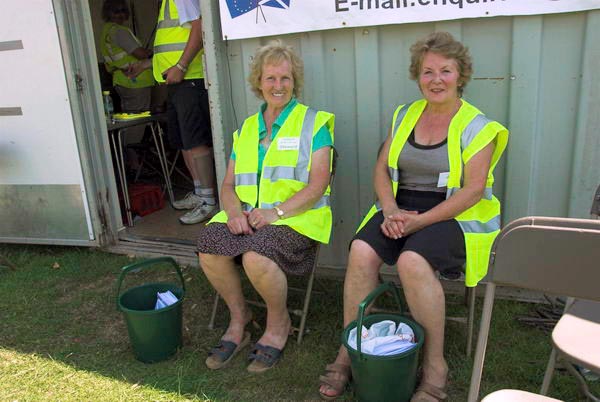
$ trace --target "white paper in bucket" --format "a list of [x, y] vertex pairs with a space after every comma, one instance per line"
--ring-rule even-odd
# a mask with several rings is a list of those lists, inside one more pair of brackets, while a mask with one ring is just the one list
[[177, 302], [178, 298], [170, 291], [167, 291], [163, 293], [157, 292], [157, 299], [155, 307], [155, 310], [161, 309], [173, 304]]
[[[411, 327], [404, 323], [399, 323], [397, 329], [395, 321], [385, 320], [384, 321], [373, 323], [369, 329], [364, 326], [362, 327], [361, 348], [362, 353], [371, 355], [386, 356], [398, 354], [408, 351], [416, 346], [415, 337], [414, 333]], [[357, 348], [357, 328], [351, 328], [348, 338], [348, 345], [356, 350]]]

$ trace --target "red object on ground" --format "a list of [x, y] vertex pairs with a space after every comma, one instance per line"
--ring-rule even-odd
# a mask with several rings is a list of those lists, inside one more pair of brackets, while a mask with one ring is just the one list
[[165, 204], [160, 186], [149, 184], [131, 184], [128, 188], [129, 195], [131, 203], [131, 212], [140, 216], [144, 216], [164, 208]]

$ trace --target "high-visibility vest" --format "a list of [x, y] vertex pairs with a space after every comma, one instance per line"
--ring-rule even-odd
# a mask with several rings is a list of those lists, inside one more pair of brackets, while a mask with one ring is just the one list
[[[235, 191], [241, 202], [243, 210], [249, 211], [255, 208], [269, 209], [279, 205], [307, 186], [311, 167], [313, 137], [324, 125], [328, 128], [333, 138], [335, 115], [326, 112], [313, 110], [299, 103], [292, 110], [269, 147], [264, 158], [262, 170], [259, 181], [258, 174], [259, 119], [258, 113], [247, 118], [240, 129], [233, 134], [233, 148], [236, 156], [235, 163]], [[332, 216], [330, 204], [330, 189], [328, 185], [325, 193], [310, 209], [296, 216], [282, 218], [272, 223], [274, 225], [286, 225], [303, 235], [322, 243], [329, 243], [332, 224]], [[226, 211], [220, 211], [209, 223], [227, 223]]]
[[113, 34], [120, 29], [128, 31], [131, 36], [137, 40], [128, 28], [115, 23], [108, 22], [104, 25], [101, 35], [101, 50], [107, 71], [112, 74], [113, 80], [113, 85], [117, 85], [128, 88], [141, 88], [153, 86], [155, 82], [151, 70], [145, 70], [136, 77], [132, 79], [128, 78], [122, 70], [126, 69], [129, 65], [138, 61], [136, 57], [127, 53], [127, 52], [112, 41]]
[[[154, 45], [153, 68], [154, 77], [157, 82], [166, 82], [162, 75], [163, 72], [177, 64], [183, 53], [191, 32], [191, 28], [182, 27], [179, 20], [178, 11], [176, 6], [174, 0], [163, 0], [158, 19]], [[203, 68], [202, 57], [205, 49], [201, 49], [192, 60], [187, 67], [184, 79], [199, 79], [204, 77]]]
[[[491, 193], [494, 181], [493, 171], [507, 145], [509, 131], [499, 123], [489, 119], [475, 107], [462, 99], [462, 105], [450, 123], [447, 142], [450, 171], [448, 177], [446, 198], [450, 197], [460, 189], [463, 182], [463, 169], [470, 159], [492, 141], [495, 141], [495, 147], [492, 157], [483, 198], [474, 205], [455, 217], [464, 234], [466, 254], [465, 281], [466, 286], [473, 287], [486, 275], [492, 243], [499, 232], [501, 227], [500, 212], [500, 201]], [[401, 151], [427, 104], [426, 100], [422, 99], [412, 103], [399, 106], [395, 111], [392, 124], [392, 141], [388, 157], [388, 168], [394, 196], [397, 192], [400, 173], [398, 169], [398, 161]], [[363, 227], [381, 208], [377, 201], [363, 220], [357, 231]]]

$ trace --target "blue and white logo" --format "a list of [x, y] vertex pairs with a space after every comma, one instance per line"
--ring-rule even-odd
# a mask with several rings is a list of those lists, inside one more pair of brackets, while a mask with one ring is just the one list
[[289, 9], [291, 0], [226, 0], [227, 5], [232, 19], [236, 18], [249, 12], [256, 9], [257, 15], [258, 17], [259, 10], [262, 15], [264, 20], [264, 14], [261, 7], [268, 7], [284, 9]]

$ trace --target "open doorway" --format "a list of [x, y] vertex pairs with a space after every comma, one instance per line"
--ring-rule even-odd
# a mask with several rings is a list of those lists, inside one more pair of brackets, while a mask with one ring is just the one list
[[[179, 217], [187, 211], [174, 210], [171, 204], [172, 200], [181, 198], [194, 189], [194, 184], [185, 165], [182, 155], [170, 146], [167, 135], [162, 136], [162, 141], [156, 139], [160, 132], [167, 133], [166, 105], [167, 93], [165, 85], [159, 85], [153, 82], [141, 84], [143, 79], [136, 81], [143, 93], [147, 100], [142, 102], [143, 106], [132, 109], [130, 94], [121, 92], [122, 87], [115, 84], [115, 69], [107, 69], [102, 51], [105, 25], [107, 17], [103, 6], [106, 0], [88, 0], [94, 33], [102, 91], [110, 93], [116, 115], [106, 121], [110, 137], [115, 178], [118, 190], [123, 222], [125, 229], [119, 232], [119, 239], [134, 241], [155, 241], [190, 245], [194, 245], [199, 231], [205, 226], [201, 223], [190, 225], [184, 225], [179, 222]], [[128, 9], [123, 11], [123, 20], [121, 24], [130, 30], [141, 48], [149, 52], [145, 55], [140, 55], [138, 59], [151, 55], [156, 24], [162, 0], [125, 0]], [[141, 124], [143, 117], [138, 120], [140, 124], [121, 130], [119, 136], [116, 135], [119, 121], [135, 121], [137, 114], [148, 112], [157, 117], [152, 124]], [[171, 187], [172, 196], [168, 193]]]

